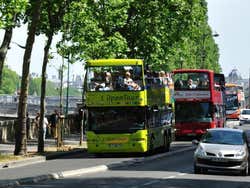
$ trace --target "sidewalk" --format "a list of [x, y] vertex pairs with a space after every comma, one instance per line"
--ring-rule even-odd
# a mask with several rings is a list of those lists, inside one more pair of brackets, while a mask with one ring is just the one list
[[[85, 136], [81, 146], [79, 145], [80, 141], [80, 135], [76, 134], [72, 134], [64, 137], [63, 141], [63, 145], [68, 147], [66, 148], [70, 147], [70, 151], [63, 151], [63, 147], [60, 151], [57, 151], [57, 147], [56, 140], [51, 138], [45, 140], [44, 146], [45, 150], [46, 151], [44, 155], [40, 155], [28, 157], [22, 160], [13, 160], [2, 162], [0, 162], [0, 169], [2, 168], [11, 167], [15, 167], [39, 162], [43, 162], [47, 160], [45, 159], [50, 159], [58, 157], [58, 155], [62, 156], [63, 155], [69, 154], [73, 152], [77, 152], [78, 150], [82, 151], [87, 148], [86, 140]], [[13, 142], [9, 142], [4, 144], [0, 144], [0, 153], [2, 156], [7, 155], [12, 155], [14, 152], [15, 147], [15, 143]], [[27, 143], [27, 150], [28, 154], [35, 154], [37, 151], [38, 144], [37, 139], [29, 139]]]
[[[76, 134], [72, 134], [68, 136], [67, 136], [64, 137], [63, 141], [64, 145], [75, 145], [75, 146], [79, 145], [80, 139], [80, 135]], [[3, 154], [13, 154], [13, 152], [15, 148], [15, 143], [13, 142], [7, 142], [9, 143], [1, 144], [0, 145], [0, 153]], [[37, 139], [29, 139], [27, 143], [27, 151], [30, 152], [36, 152], [37, 150], [37, 146], [38, 144]], [[45, 147], [56, 147], [56, 140], [51, 138], [49, 138], [45, 140]], [[84, 136], [83, 144], [87, 145], [86, 144], [86, 140]]]

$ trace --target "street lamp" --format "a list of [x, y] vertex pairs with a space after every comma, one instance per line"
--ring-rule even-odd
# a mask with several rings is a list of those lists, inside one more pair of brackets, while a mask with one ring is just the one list
[[[202, 37], [202, 49], [203, 47], [201, 55], [202, 57], [201, 69], [204, 69], [205, 67], [205, 59], [206, 55], [205, 48], [205, 41], [208, 36], [210, 36], [210, 34], [203, 34]], [[217, 37], [220, 35], [217, 33], [213, 34], [212, 33], [212, 37]]]

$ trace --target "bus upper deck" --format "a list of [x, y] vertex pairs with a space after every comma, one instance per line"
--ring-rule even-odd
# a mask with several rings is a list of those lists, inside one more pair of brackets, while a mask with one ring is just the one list
[[158, 105], [164, 102], [167, 104], [171, 103], [170, 94], [170, 90], [168, 86], [169, 81], [169, 77], [162, 77], [144, 74], [144, 65], [142, 60], [134, 59], [112, 59], [106, 60], [92, 60], [87, 62], [87, 66], [86, 97], [89, 99], [86, 101], [86, 105], [91, 106], [100, 106], [98, 105], [107, 106], [137, 106]]

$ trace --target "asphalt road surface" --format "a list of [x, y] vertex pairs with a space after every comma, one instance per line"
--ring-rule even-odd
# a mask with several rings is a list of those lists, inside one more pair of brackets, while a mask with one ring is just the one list
[[[117, 167], [104, 172], [95, 173], [73, 176], [69, 178], [55, 180], [43, 182], [31, 185], [27, 185], [19, 186], [25, 188], [34, 187], [38, 188], [51, 187], [59, 188], [63, 187], [68, 188], [75, 187], [94, 188], [98, 187], [107, 188], [142, 188], [146, 187], [153, 188], [158, 188], [162, 187], [167, 188], [229, 188], [250, 188], [250, 176], [240, 176], [238, 172], [230, 171], [221, 172], [215, 171], [208, 171], [208, 173], [198, 175], [193, 173], [193, 150], [185, 152], [151, 161], [147, 161], [129, 165], [122, 167]], [[246, 129], [250, 129], [250, 123], [242, 126], [238, 126], [238, 121], [227, 121], [227, 127]], [[70, 160], [75, 160], [73, 156]], [[75, 158], [79, 158], [79, 156], [75, 156]]]
[[154, 161], [136, 164], [130, 166], [112, 169], [105, 172], [81, 175], [65, 179], [54, 180], [41, 183], [34, 185], [28, 185], [20, 186], [25, 188], [32, 187], [40, 188], [49, 187], [75, 187], [94, 188], [98, 187], [111, 188], [140, 188], [144, 187], [157, 188], [161, 187], [168, 188], [216, 188], [246, 188], [250, 187], [250, 176], [244, 177], [234, 172], [220, 172], [210, 171], [206, 174], [197, 175], [193, 173], [193, 151], [177, 154], [179, 155], [159, 159]]
[[184, 153], [180, 153], [173, 156], [169, 156], [151, 161], [138, 163], [126, 166], [109, 169], [108, 171], [96, 173], [73, 176], [69, 178], [50, 181], [45, 182], [34, 185], [23, 185], [22, 188], [34, 187], [38, 188], [51, 187], [59, 188], [64, 187], [74, 187], [95, 188], [99, 187], [106, 188], [142, 188], [146, 187], [153, 188], [158, 188], [162, 187], [167, 188], [228, 188], [250, 188], [250, 176], [245, 177], [236, 172], [222, 172], [210, 171], [206, 174], [200, 174], [198, 175], [193, 173], [193, 151], [189, 151]]

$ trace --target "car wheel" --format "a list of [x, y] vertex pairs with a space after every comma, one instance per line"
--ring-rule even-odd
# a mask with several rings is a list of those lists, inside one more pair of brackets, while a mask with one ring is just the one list
[[241, 171], [241, 175], [243, 176], [247, 176], [249, 172], [248, 169], [249, 171], [248, 162], [247, 165], [245, 169]]
[[201, 168], [196, 166], [195, 164], [194, 167], [194, 173], [197, 174], [201, 174], [202, 173], [202, 169]]

